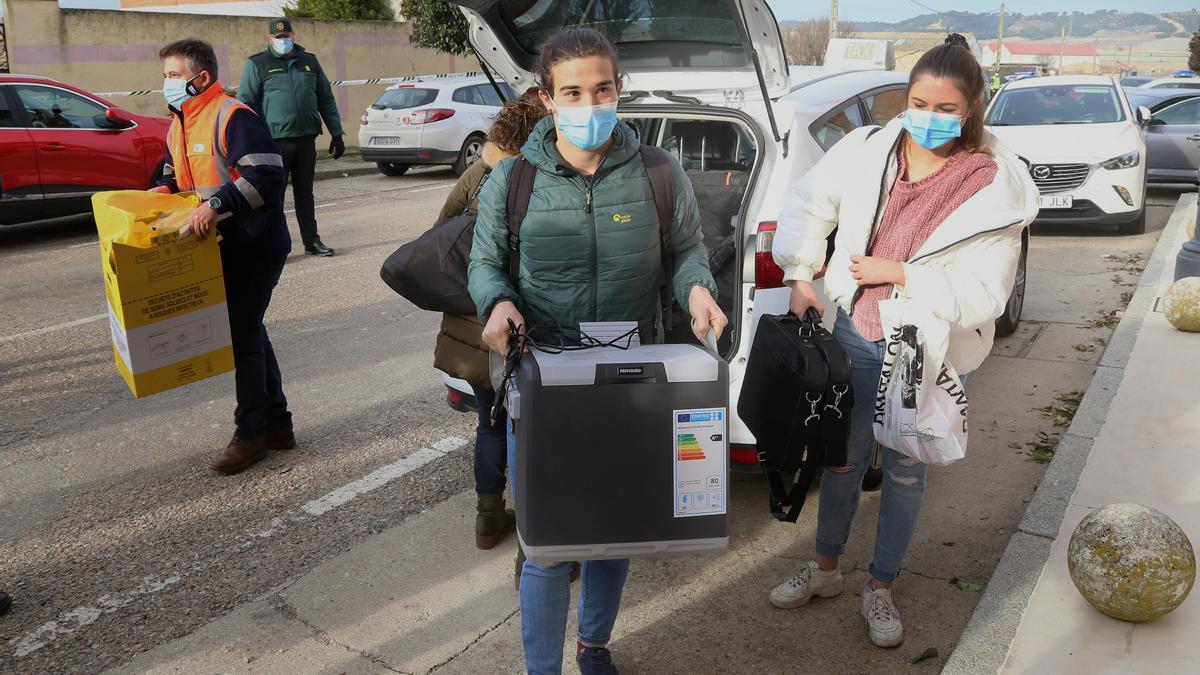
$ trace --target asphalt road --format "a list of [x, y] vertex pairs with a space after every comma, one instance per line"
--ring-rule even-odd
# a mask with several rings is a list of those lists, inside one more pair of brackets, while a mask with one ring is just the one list
[[[266, 318], [296, 421], [300, 446], [237, 476], [217, 476], [207, 466], [232, 434], [233, 382], [229, 374], [139, 401], [132, 399], [113, 365], [94, 230], [87, 220], [0, 230], [0, 504], [0, 587], [15, 596], [13, 613], [0, 619], [0, 673], [96, 672], [178, 638], [388, 528], [470, 489], [471, 416], [450, 412], [431, 362], [438, 316], [417, 310], [387, 289], [376, 276], [383, 257], [428, 226], [453, 182], [453, 174], [439, 168], [392, 178], [375, 175], [322, 181], [316, 186], [322, 238], [339, 252], [327, 260], [292, 254]], [[906, 568], [918, 597], [896, 592], [902, 611], [910, 610], [910, 645], [892, 653], [870, 648], [853, 616], [853, 597], [813, 634], [839, 655], [823, 665], [844, 672], [897, 668], [926, 646], [940, 646], [943, 657], [923, 664], [930, 670], [945, 660], [979, 594], [947, 583], [953, 577], [986, 582], [1044, 468], [1027, 456], [1037, 432], [1054, 433], [1053, 422], [1035, 412], [1069, 389], [1085, 389], [1110, 329], [1089, 322], [1121, 305], [1121, 297], [1164, 226], [1178, 192], [1153, 192], [1147, 235], [1121, 236], [1099, 228], [1039, 228], [1033, 242], [1025, 323], [972, 380], [972, 449], [967, 461], [933, 472], [925, 510]], [[784, 554], [756, 567], [754, 587], [737, 589], [733, 601], [766, 616], [765, 593], [810, 554], [812, 508], [794, 533], [767, 522], [761, 494], [731, 502], [743, 560], [754, 551], [781, 550]], [[729, 670], [746, 656], [726, 647], [716, 660], [708, 659], [703, 644], [735, 630], [741, 619], [726, 603], [713, 615], [726, 622], [694, 633], [696, 659], [676, 656], [667, 664], [655, 646], [674, 636], [669, 622], [649, 623], [618, 644], [635, 672]], [[876, 499], [866, 497], [847, 556], [847, 571], [867, 567]], [[745, 636], [756, 647], [753, 661], [768, 669], [796, 669], [796, 652], [764, 650], [757, 637]], [[653, 584], [664, 567], [651, 563], [633, 568], [632, 589]], [[761, 490], [755, 477], [740, 477], [733, 489]], [[686, 594], [675, 599], [683, 606], [703, 610], [701, 601]]]

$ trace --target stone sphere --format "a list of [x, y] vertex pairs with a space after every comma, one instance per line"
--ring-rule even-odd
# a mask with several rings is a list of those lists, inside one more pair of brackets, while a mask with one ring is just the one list
[[1200, 277], [1186, 277], [1175, 282], [1169, 287], [1163, 298], [1163, 310], [1168, 321], [1179, 330], [1191, 332], [1200, 332]]
[[1183, 530], [1170, 518], [1157, 510], [1131, 503], [1117, 503], [1098, 509], [1083, 518], [1071, 536], [1068, 551], [1068, 567], [1074, 585], [1090, 604], [1108, 616], [1127, 621], [1140, 622], [1164, 616], [1180, 605], [1187, 597], [1195, 581], [1196, 561], [1192, 545]]

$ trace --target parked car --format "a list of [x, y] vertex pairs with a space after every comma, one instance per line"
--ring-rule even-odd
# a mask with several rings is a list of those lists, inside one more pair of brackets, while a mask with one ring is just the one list
[[1078, 224], [1117, 224], [1122, 233], [1145, 232], [1146, 150], [1141, 125], [1149, 110], [1133, 111], [1122, 88], [1109, 76], [1051, 76], [1009, 83], [999, 92], [987, 111], [985, 123], [990, 131], [1029, 163], [1032, 176], [1041, 191], [1039, 221]]
[[135, 115], [81, 89], [44, 77], [0, 73], [0, 226], [89, 213], [91, 209], [90, 197], [95, 192], [120, 189], [146, 189], [158, 178], [165, 155], [165, 141], [170, 118]]
[[1155, 80], [1156, 78], [1152, 77], [1131, 75], [1123, 78], [1120, 81], [1121, 86], [1127, 89], [1137, 88]]
[[[1164, 77], [1152, 79], [1142, 84], [1136, 86], [1136, 88], [1143, 89], [1200, 89], [1200, 77]], [[1129, 87], [1124, 80], [1122, 80], [1122, 86]]]
[[[887, 71], [838, 72], [825, 68], [788, 68], [777, 23], [769, 6], [761, 0], [718, 0], [696, 4], [671, 3], [669, 19], [653, 15], [665, 3], [631, 3], [623, 16], [596, 21], [582, 17], [583, 3], [556, 3], [552, 10], [535, 14], [538, 4], [473, 0], [451, 0], [466, 9], [472, 42], [488, 63], [513, 89], [522, 90], [533, 81], [532, 71], [541, 43], [564, 25], [594, 25], [616, 39], [627, 76], [619, 107], [620, 119], [634, 127], [643, 143], [664, 147], [678, 159], [692, 183], [701, 214], [703, 235], [718, 288], [718, 302], [732, 322], [718, 343], [718, 351], [730, 363], [730, 409], [736, 409], [745, 365], [760, 315], [786, 313], [790, 294], [770, 253], [778, 215], [790, 185], [813, 166], [835, 142], [856, 126], [885, 123], [905, 109], [906, 75]], [[735, 468], [757, 468], [755, 439], [735, 414], [730, 417], [731, 459]], [[462, 405], [469, 399], [468, 388], [447, 378], [450, 402]], [[695, 342], [686, 321], [677, 321], [671, 341]], [[653, 22], [654, 32], [642, 28]]]
[[[391, 176], [403, 175], [411, 165], [450, 165], [459, 176], [479, 158], [487, 132], [502, 103], [501, 97], [485, 76], [476, 74], [422, 76], [390, 87], [362, 114], [359, 137], [362, 159], [376, 163], [382, 173]], [[504, 83], [500, 84], [505, 99], [512, 99], [516, 93]]]
[[1147, 182], [1152, 183], [1178, 183], [1197, 184], [1200, 167], [1200, 90], [1188, 89], [1155, 89], [1127, 91], [1127, 96], [1133, 108], [1143, 107], [1150, 111], [1149, 122], [1145, 125], [1143, 136], [1147, 150]]

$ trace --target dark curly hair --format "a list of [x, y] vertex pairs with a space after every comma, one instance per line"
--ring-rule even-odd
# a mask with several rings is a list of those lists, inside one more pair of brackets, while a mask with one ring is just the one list
[[519, 98], [504, 105], [498, 114], [488, 134], [488, 139], [506, 153], [513, 155], [518, 154], [536, 125], [548, 112], [541, 102], [537, 87], [531, 87]]
[[543, 43], [535, 71], [537, 83], [551, 99], [554, 95], [552, 72], [554, 66], [565, 61], [595, 56], [609, 59], [613, 66], [614, 74], [619, 83], [622, 78], [622, 72], [619, 66], [617, 51], [613, 44], [603, 33], [591, 28], [580, 26], [572, 26], [559, 31]]

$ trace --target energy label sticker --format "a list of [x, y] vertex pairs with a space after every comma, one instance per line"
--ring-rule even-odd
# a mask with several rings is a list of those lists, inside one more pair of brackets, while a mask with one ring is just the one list
[[726, 408], [674, 410], [674, 514], [675, 518], [725, 514], [727, 477]]

